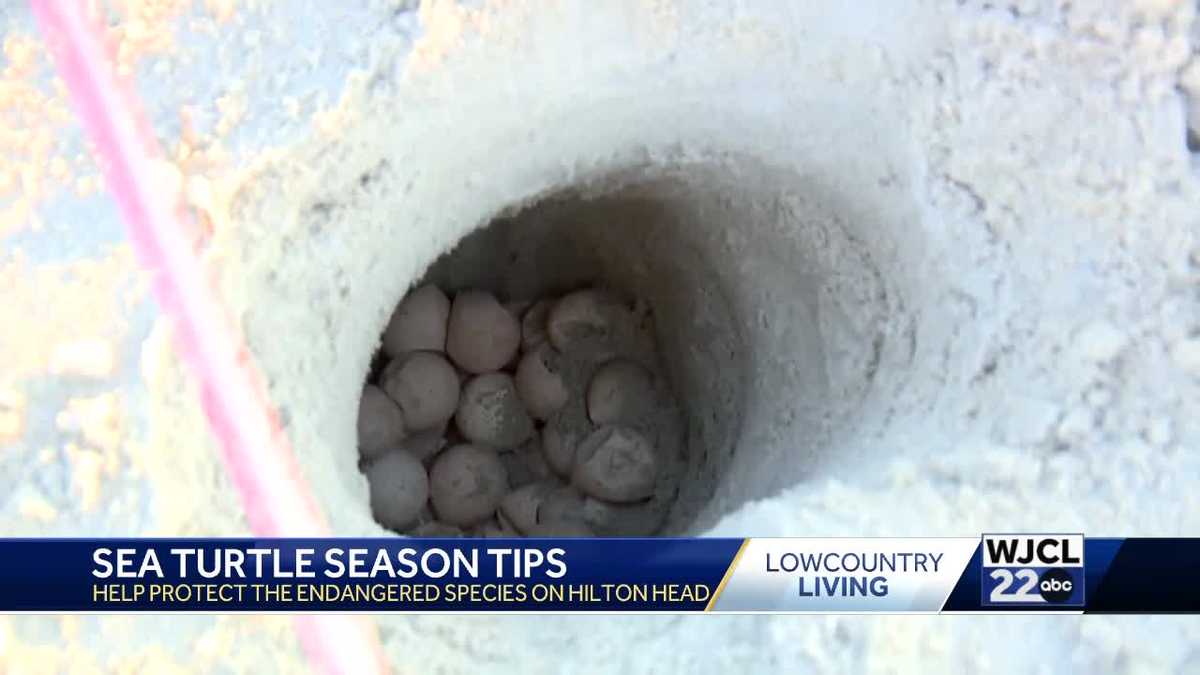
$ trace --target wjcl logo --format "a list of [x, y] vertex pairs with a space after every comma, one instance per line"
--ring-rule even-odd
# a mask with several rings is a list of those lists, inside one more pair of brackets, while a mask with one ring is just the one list
[[981, 597], [983, 606], [1082, 606], [1084, 602], [1084, 569], [1083, 565], [1084, 539], [1082, 534], [1062, 535], [1047, 534], [1037, 535], [993, 535], [982, 536]]

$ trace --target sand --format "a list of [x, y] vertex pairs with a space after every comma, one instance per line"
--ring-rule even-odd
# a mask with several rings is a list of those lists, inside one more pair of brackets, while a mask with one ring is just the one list
[[[207, 256], [269, 381], [307, 475], [339, 535], [378, 534], [352, 454], [357, 393], [390, 308], [435, 258], [480, 225], [505, 214], [501, 240], [555, 242], [513, 270], [568, 252], [550, 276], [578, 269], [621, 281], [654, 305], [664, 352], [688, 420], [693, 513], [681, 529], [735, 536], [974, 536], [984, 530], [1082, 531], [1090, 535], [1190, 535], [1200, 530], [1200, 421], [1200, 248], [1196, 213], [1200, 184], [1188, 141], [1189, 95], [1200, 92], [1191, 3], [1160, 0], [1071, 2], [796, 2], [558, 1], [426, 2], [417, 13], [385, 0], [366, 0], [334, 10], [312, 1], [227, 9], [226, 3], [125, 3], [114, 13], [129, 60], [189, 203], [204, 215]], [[52, 112], [60, 94], [23, 52], [29, 17], [6, 8], [5, 79], [33, 93], [4, 99], [37, 129], [49, 129], [49, 149], [16, 163], [13, 219], [0, 264], [23, 311], [7, 309], [1, 370], [0, 433], [15, 438], [0, 455], [9, 496], [0, 510], [0, 533], [242, 535], [246, 526], [207, 437], [201, 416], [138, 282], [111, 208], [99, 198], [75, 127]], [[379, 621], [387, 653], [403, 670], [467, 671], [485, 660], [500, 669], [555, 672], [764, 669], [950, 672], [1040, 668], [1097, 672], [1192, 672], [1199, 660], [1196, 622], [1168, 617], [1017, 618], [747, 617], [708, 618], [388, 617]], [[0, 660], [26, 669], [137, 668], [296, 670], [303, 664], [286, 618], [0, 618]], [[162, 24], [176, 27], [169, 47], [144, 37]], [[335, 15], [337, 32], [314, 18]]]

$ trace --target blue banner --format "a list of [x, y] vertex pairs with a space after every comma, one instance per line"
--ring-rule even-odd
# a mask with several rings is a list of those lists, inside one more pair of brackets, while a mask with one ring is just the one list
[[947, 612], [1200, 613], [1200, 539], [1086, 538], [1081, 534], [1016, 533], [950, 538], [548, 539], [0, 539], [0, 612], [224, 612], [567, 612], [930, 613]]
[[739, 539], [571, 539], [567, 540], [503, 539], [388, 539], [306, 539], [0, 540], [0, 612], [27, 611], [165, 612], [176, 611], [314, 611], [425, 612], [448, 611], [704, 611], [743, 541]]

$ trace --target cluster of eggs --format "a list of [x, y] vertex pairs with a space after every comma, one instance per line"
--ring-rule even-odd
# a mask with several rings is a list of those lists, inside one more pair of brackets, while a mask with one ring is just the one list
[[664, 448], [645, 421], [669, 402], [655, 363], [621, 354], [622, 336], [637, 328], [634, 309], [606, 290], [588, 288], [534, 302], [502, 304], [491, 292], [463, 290], [450, 298], [433, 284], [411, 290], [398, 306], [383, 335], [382, 352], [389, 359], [375, 380], [364, 385], [358, 416], [358, 445], [375, 519], [389, 529], [417, 536], [575, 536], [651, 534], [662, 523]]

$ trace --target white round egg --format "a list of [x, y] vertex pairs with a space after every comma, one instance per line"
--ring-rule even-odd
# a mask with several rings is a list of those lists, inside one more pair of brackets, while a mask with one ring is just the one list
[[365, 385], [362, 390], [358, 412], [357, 423], [358, 448], [363, 458], [372, 459], [397, 446], [405, 439], [406, 433], [404, 418], [399, 406], [378, 387], [371, 385]]
[[440, 354], [433, 352], [411, 352], [391, 361], [381, 375], [381, 387], [388, 396], [396, 401], [403, 413], [406, 426], [411, 430], [423, 430], [436, 427], [447, 421], [454, 413], [457, 406], [460, 392], [459, 378], [453, 366]]
[[628, 421], [645, 415], [655, 407], [655, 395], [652, 375], [646, 368], [629, 359], [617, 358], [605, 363], [596, 370], [588, 386], [586, 400], [589, 418], [597, 425], [613, 424]]
[[463, 435], [472, 442], [505, 449], [516, 448], [530, 438], [534, 431], [534, 425], [519, 397], [512, 377], [505, 373], [491, 373], [475, 377], [464, 386], [455, 417], [456, 426]]
[[427, 284], [409, 292], [396, 308], [383, 334], [382, 345], [384, 352], [394, 358], [411, 351], [444, 351], [451, 304], [446, 295], [435, 285]]
[[447, 449], [438, 456], [429, 472], [429, 486], [431, 501], [439, 519], [451, 525], [468, 526], [484, 520], [495, 512], [501, 500], [508, 491], [508, 479], [503, 465], [494, 449], [472, 444], [460, 444]]
[[512, 491], [501, 500], [499, 507], [499, 511], [512, 526], [520, 532], [525, 533], [531, 530], [538, 521], [538, 511], [545, 497], [558, 486], [554, 483], [542, 482], [529, 484]]
[[561, 352], [569, 354], [588, 354], [598, 359], [612, 354], [615, 335], [620, 320], [627, 312], [617, 297], [609, 292], [593, 289], [585, 289], [570, 293], [559, 300], [548, 313], [546, 329], [550, 343]]
[[375, 520], [386, 527], [399, 531], [411, 527], [416, 521], [429, 495], [429, 482], [425, 469], [417, 459], [405, 452], [392, 452], [381, 457], [367, 468], [366, 475], [369, 484], [370, 504]]
[[527, 353], [521, 358], [515, 373], [515, 384], [519, 395], [529, 413], [536, 419], [545, 420], [567, 403], [569, 393], [561, 373], [558, 354], [547, 344], [535, 350]]
[[619, 503], [635, 502], [649, 497], [653, 494], [658, 473], [658, 461], [651, 442], [639, 433], [629, 428], [616, 426], [606, 426], [598, 429], [579, 445], [573, 475], [573, 483], [586, 494], [601, 500]]
[[501, 527], [507, 531], [517, 532], [518, 536], [522, 534], [517, 529], [507, 518], [502, 511], [498, 510], [495, 515], [495, 519]]
[[458, 366], [473, 374], [480, 374], [499, 370], [512, 361], [517, 354], [520, 343], [520, 327], [516, 318], [490, 293], [482, 291], [464, 291], [457, 294], [451, 307], [447, 331], [446, 351]]

